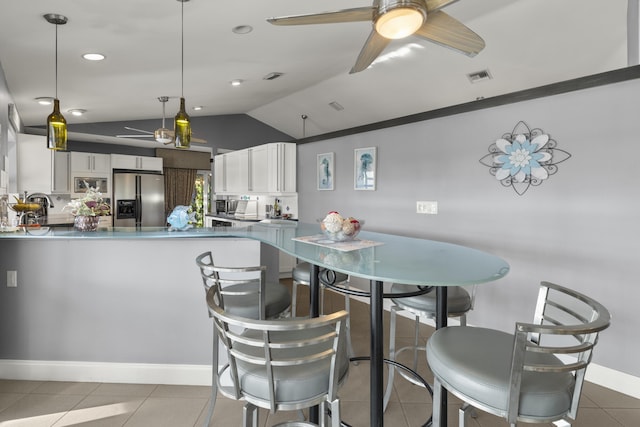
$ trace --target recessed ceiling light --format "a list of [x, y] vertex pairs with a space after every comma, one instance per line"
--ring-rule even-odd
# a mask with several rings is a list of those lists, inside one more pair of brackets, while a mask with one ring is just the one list
[[194, 106], [192, 109], [195, 111], [199, 111], [203, 109], [203, 106]]
[[344, 110], [344, 107], [342, 105], [335, 101], [331, 102], [328, 105], [335, 109], [336, 111], [340, 111]]
[[237, 34], [246, 34], [250, 33], [253, 29], [253, 27], [249, 25], [240, 25], [233, 28], [232, 27], [232, 32], [236, 33]]
[[84, 109], [69, 109], [68, 112], [75, 116], [81, 116], [88, 111]]
[[239, 79], [235, 79], [230, 82], [230, 84], [233, 86], [240, 86], [243, 82], [243, 80]]
[[83, 58], [90, 61], [100, 61], [105, 59], [105, 55], [98, 53], [86, 53], [82, 55]]
[[51, 97], [38, 97], [34, 99], [41, 105], [51, 105], [53, 102], [53, 98]]

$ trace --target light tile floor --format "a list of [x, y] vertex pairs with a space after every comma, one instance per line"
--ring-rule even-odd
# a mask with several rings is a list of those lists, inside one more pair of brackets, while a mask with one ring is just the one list
[[[0, 427], [51, 427], [74, 426], [107, 427], [163, 427], [202, 426], [207, 415], [209, 396], [209, 387], [133, 384], [82, 383], [38, 381], [0, 380]], [[576, 427], [640, 427], [640, 401], [599, 386], [586, 383]], [[396, 376], [392, 400], [385, 414], [385, 425], [393, 427], [421, 426], [431, 414], [431, 400], [426, 391]], [[368, 391], [368, 363], [362, 362], [357, 365], [352, 364], [348, 381], [340, 390], [342, 419], [353, 426], [369, 426]], [[368, 354], [368, 305], [352, 301], [351, 314], [353, 344], [357, 355]], [[211, 426], [222, 427], [241, 425], [242, 404], [219, 396]], [[478, 418], [470, 420], [470, 427], [507, 427], [505, 420], [478, 411]], [[260, 426], [271, 426], [282, 421], [296, 419], [296, 413], [288, 412], [272, 414], [262, 410]], [[398, 339], [407, 344], [412, 340], [412, 325], [407, 319], [399, 318]], [[325, 311], [335, 310], [344, 307], [343, 296], [327, 292]], [[460, 402], [450, 397], [449, 412], [449, 427], [458, 427], [457, 412]], [[431, 377], [422, 353], [418, 370], [427, 380]], [[434, 329], [422, 325], [421, 336], [424, 341]], [[300, 301], [306, 300], [305, 286], [300, 288]], [[389, 325], [387, 316], [385, 320], [385, 328]], [[522, 427], [534, 425], [521, 423]]]

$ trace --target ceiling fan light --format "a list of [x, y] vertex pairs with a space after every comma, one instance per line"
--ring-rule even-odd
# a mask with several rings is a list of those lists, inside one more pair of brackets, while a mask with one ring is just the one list
[[423, 11], [410, 7], [398, 7], [380, 15], [375, 22], [375, 30], [382, 36], [389, 39], [400, 39], [408, 36], [416, 32], [423, 24], [425, 20], [425, 15]]
[[169, 143], [173, 140], [173, 138], [169, 129], [163, 128], [158, 128], [154, 133], [154, 138], [157, 142], [162, 143], [164, 144]]

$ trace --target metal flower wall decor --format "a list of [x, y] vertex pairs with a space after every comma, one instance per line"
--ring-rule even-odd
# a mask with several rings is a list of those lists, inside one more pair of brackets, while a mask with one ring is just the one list
[[480, 163], [488, 167], [491, 174], [505, 187], [512, 187], [518, 195], [523, 195], [530, 187], [539, 185], [558, 171], [557, 165], [572, 157], [568, 152], [557, 148], [557, 142], [550, 138], [548, 134], [537, 128], [532, 130], [521, 120], [514, 128], [511, 133], [507, 133], [488, 147], [489, 153], [480, 159]]

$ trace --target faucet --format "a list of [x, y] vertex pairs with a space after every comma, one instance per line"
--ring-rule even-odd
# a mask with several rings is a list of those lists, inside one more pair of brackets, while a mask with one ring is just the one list
[[36, 197], [45, 199], [47, 208], [51, 208], [55, 207], [49, 195], [42, 193], [33, 193], [25, 197], [25, 202], [30, 199]]

